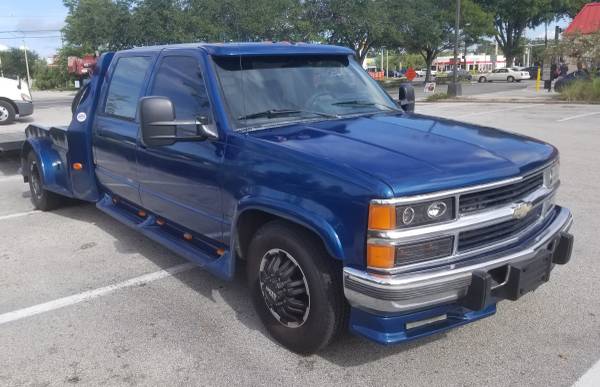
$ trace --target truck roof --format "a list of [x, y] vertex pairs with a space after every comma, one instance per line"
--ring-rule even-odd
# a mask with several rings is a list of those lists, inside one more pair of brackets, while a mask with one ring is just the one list
[[183, 49], [192, 49], [196, 48], [205, 50], [209, 55], [222, 56], [271, 55], [306, 54], [328, 54], [349, 55], [355, 53], [350, 49], [345, 47], [329, 45], [300, 43], [280, 42], [262, 42], [260, 43], [191, 43], [167, 45], [141, 47], [125, 50], [125, 52], [155, 51]]

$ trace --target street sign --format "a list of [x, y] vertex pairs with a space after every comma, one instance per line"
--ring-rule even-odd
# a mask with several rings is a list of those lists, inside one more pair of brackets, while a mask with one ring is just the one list
[[425, 84], [424, 88], [424, 92], [427, 93], [434, 93], [435, 91], [436, 83], [434, 82], [429, 82]]
[[405, 75], [408, 80], [411, 81], [418, 75], [412, 67], [408, 67], [410, 68], [406, 71]]

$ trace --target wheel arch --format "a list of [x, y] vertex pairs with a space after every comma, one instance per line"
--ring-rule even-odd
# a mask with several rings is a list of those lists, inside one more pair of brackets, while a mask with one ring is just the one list
[[244, 259], [253, 236], [262, 225], [275, 220], [283, 220], [301, 228], [313, 235], [322, 242], [324, 247], [329, 254], [336, 259], [340, 260], [344, 260], [344, 252], [339, 238], [337, 233], [330, 224], [323, 219], [313, 214], [308, 213], [300, 208], [292, 208], [288, 206], [262, 203], [253, 203], [244, 205], [238, 208], [232, 227], [232, 239], [235, 246], [235, 251], [239, 258]]
[[19, 114], [19, 110], [16, 104], [11, 100], [5, 97], [0, 97], [0, 101], [2, 101], [6, 102], [12, 106], [15, 111], [16, 114]]

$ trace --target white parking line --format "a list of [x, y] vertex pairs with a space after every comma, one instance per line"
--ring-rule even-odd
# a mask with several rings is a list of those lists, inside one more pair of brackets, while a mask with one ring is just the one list
[[600, 386], [600, 361], [598, 361], [583, 375], [573, 384], [573, 387], [595, 387]]
[[588, 113], [572, 116], [567, 117], [557, 120], [557, 122], [562, 122], [576, 119], [600, 114], [600, 110], [599, 112], [594, 112]]
[[26, 216], [33, 214], [39, 213], [42, 211], [36, 210], [32, 210], [30, 211], [24, 212], [0, 216], [0, 220], [10, 219], [15, 218]]
[[92, 290], [58, 299], [26, 308], [6, 313], [0, 315], [0, 325], [47, 312], [83, 302], [91, 299], [106, 295], [117, 290], [148, 283], [189, 270], [197, 266], [192, 263], [185, 263], [130, 279], [123, 282]]
[[21, 180], [24, 178], [20, 175], [14, 175], [12, 176], [1, 176], [0, 179], [0, 183], [7, 181], [14, 181]]
[[506, 112], [516, 110], [528, 108], [531, 106], [527, 105], [520, 105], [522, 106], [517, 106], [510, 108], [504, 108], [502, 109], [485, 111], [475, 112], [464, 114], [452, 117], [453, 118], [461, 118], [480, 115], [484, 115], [494, 113]]

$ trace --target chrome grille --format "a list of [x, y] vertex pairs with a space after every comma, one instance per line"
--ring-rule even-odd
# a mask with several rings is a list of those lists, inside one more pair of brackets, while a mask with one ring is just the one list
[[461, 232], [458, 239], [458, 251], [460, 252], [477, 248], [487, 245], [501, 242], [518, 234], [534, 224], [542, 215], [543, 206], [539, 205], [524, 218], [520, 219], [513, 219], [485, 227]]
[[465, 194], [460, 196], [459, 207], [460, 214], [465, 214], [507, 204], [515, 201], [535, 191], [543, 185], [543, 173], [539, 173], [526, 178], [518, 182], [508, 185], [477, 192]]

